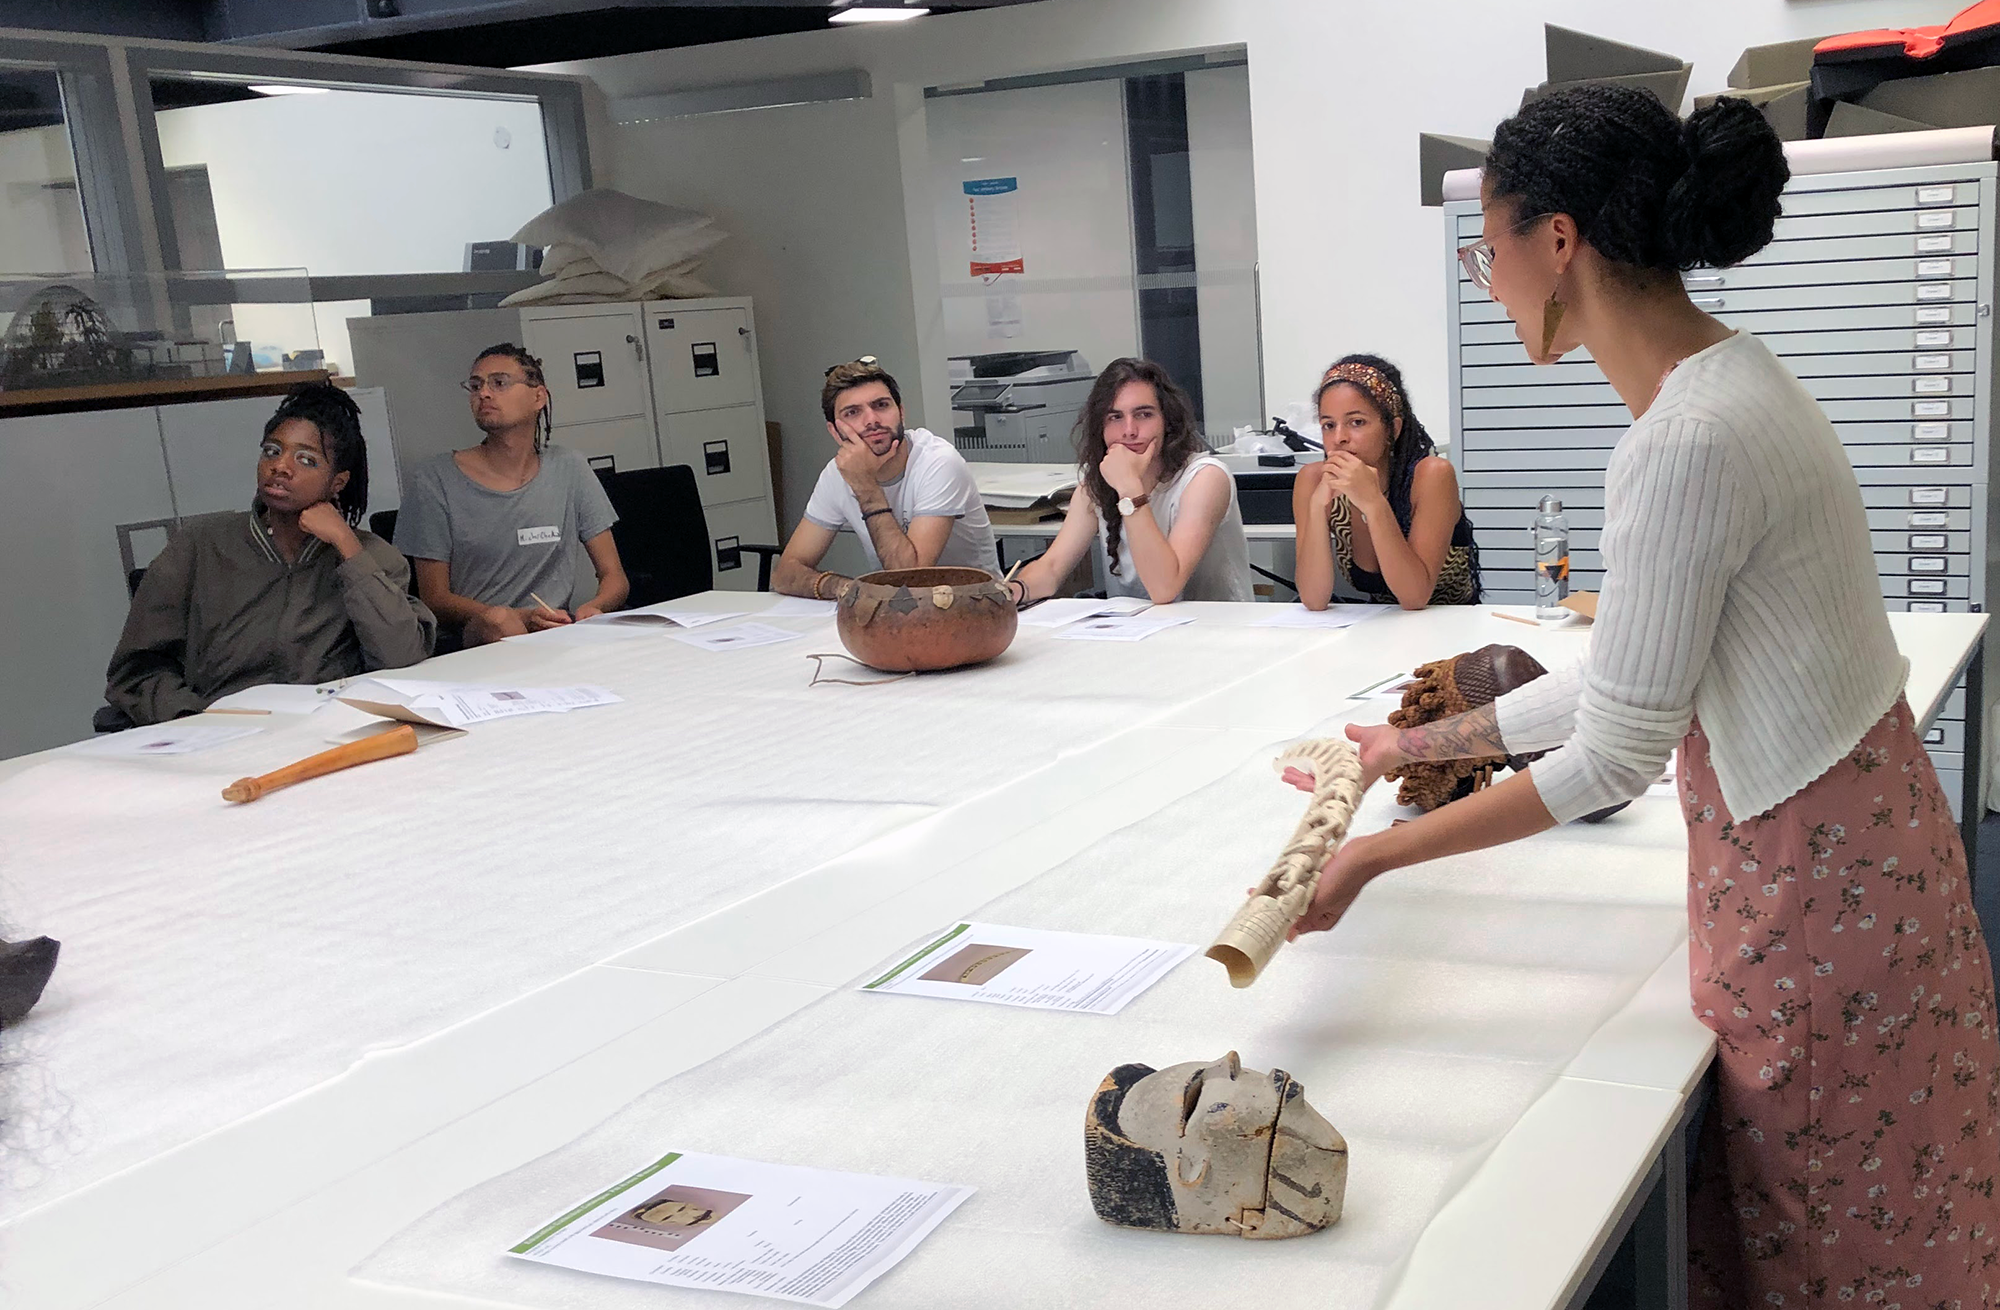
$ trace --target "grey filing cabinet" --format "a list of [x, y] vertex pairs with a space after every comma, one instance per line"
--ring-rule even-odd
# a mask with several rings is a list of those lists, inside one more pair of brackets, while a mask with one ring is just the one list
[[716, 588], [754, 591], [758, 572], [754, 558], [742, 555], [740, 544], [778, 544], [752, 305], [748, 298], [709, 299], [522, 307], [522, 332], [528, 349], [542, 359], [552, 398], [556, 439], [618, 469], [686, 464], [695, 472], [710, 537]]
[[[1989, 457], [1995, 381], [1992, 329], [1997, 165], [1989, 162], [1799, 176], [1787, 188], [1773, 244], [1736, 268], [1692, 271], [1684, 279], [1697, 304], [1724, 322], [1757, 334], [1803, 382], [1834, 422], [1860, 482], [1885, 601], [1891, 610], [1950, 612], [1992, 609], [1992, 511]], [[1601, 584], [1604, 469], [1631, 417], [1593, 362], [1581, 352], [1547, 368], [1532, 365], [1502, 310], [1464, 276], [1455, 252], [1482, 232], [1477, 201], [1446, 204], [1450, 376], [1454, 402], [1452, 452], [1479, 546], [1489, 599], [1506, 604], [1533, 600], [1533, 556], [1529, 527], [1542, 494], [1561, 497], [1571, 532], [1573, 586], [1594, 589]], [[1958, 805], [1965, 766], [1966, 688], [1962, 681], [1926, 740], [1947, 792]]]

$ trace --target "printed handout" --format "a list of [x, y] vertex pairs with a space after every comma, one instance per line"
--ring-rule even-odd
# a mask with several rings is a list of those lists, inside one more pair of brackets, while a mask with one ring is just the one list
[[1193, 617], [1150, 613], [1128, 615], [1111, 615], [1085, 619], [1065, 627], [1053, 634], [1056, 639], [1071, 640], [1122, 641], [1131, 642], [1143, 640], [1161, 631], [1194, 622]]
[[1335, 604], [1318, 611], [1309, 610], [1300, 603], [1263, 605], [1258, 608], [1269, 611], [1257, 618], [1250, 626], [1269, 628], [1296, 628], [1330, 630], [1344, 629], [1377, 616], [1387, 607], [1362, 604]]
[[1021, 612], [1020, 623], [1026, 626], [1057, 628], [1085, 619], [1106, 615], [1127, 615], [1136, 614], [1151, 608], [1151, 603], [1143, 598], [1131, 597], [1118, 597], [1105, 599], [1077, 598], [1062, 598], [1045, 600]]
[[1098, 1014], [1115, 1014], [1193, 953], [1196, 947], [1175, 943], [961, 922], [886, 972], [864, 984], [861, 990]]
[[495, 719], [542, 712], [560, 712], [619, 702], [622, 698], [602, 687], [586, 686], [550, 688], [486, 686], [376, 677], [358, 680], [345, 687], [338, 698], [342, 703], [382, 717], [419, 724], [458, 728]]
[[974, 1189], [676, 1151], [584, 1201], [513, 1247], [509, 1255], [580, 1271], [671, 1286], [731, 1291], [826, 1307], [840, 1307], [911, 1252]]
[[766, 645], [799, 639], [802, 633], [761, 623], [747, 622], [732, 627], [670, 633], [674, 639], [704, 649], [717, 651]]
[[203, 750], [264, 731], [262, 724], [213, 720], [202, 722], [184, 718], [172, 722], [97, 736], [70, 748], [77, 752], [96, 755], [136, 757], [185, 754]]

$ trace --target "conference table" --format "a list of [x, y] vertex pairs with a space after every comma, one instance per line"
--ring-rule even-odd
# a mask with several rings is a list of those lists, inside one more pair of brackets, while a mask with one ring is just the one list
[[[795, 1153], [785, 1162], [977, 1184], [981, 1190], [856, 1305], [1112, 1304], [1204, 1276], [1288, 1306], [1580, 1306], [1611, 1252], [1636, 1224], [1643, 1282], [1674, 1303], [1681, 1149], [1713, 1040], [1687, 1011], [1683, 829], [1673, 795], [1646, 795], [1614, 819], [1381, 879], [1334, 932], [1284, 948], [1257, 985], [1239, 993], [1198, 953], [1116, 1018], [858, 995], [855, 982], [957, 919], [1085, 931], [1142, 929], [1201, 947], [1281, 848], [1303, 804], [1268, 768], [1283, 742], [1386, 717], [1385, 684], [1420, 663], [1497, 641], [1521, 646], [1551, 667], [1580, 655], [1588, 625], [1535, 625], [1521, 609], [1382, 610], [1342, 629], [1265, 625], [1290, 607], [1185, 603], [1152, 612], [1192, 620], [1134, 642], [1086, 641], [1028, 624], [993, 665], [866, 686], [811, 684], [812, 656], [840, 651], [831, 616], [770, 596], [708, 592], [668, 608], [744, 615], [681, 635], [762, 626], [772, 644], [710, 650], [657, 631], [544, 633], [429, 661], [404, 676], [499, 687], [608, 687], [617, 703], [480, 724], [461, 736], [231, 808], [219, 789], [366, 729], [354, 709], [194, 720], [259, 729], [192, 754], [136, 760], [71, 747], [0, 764], [0, 900], [18, 927], [65, 940], [45, 1002], [1, 1046], [34, 1139], [0, 1199], [0, 1281], [10, 1308], [726, 1304], [725, 1294], [630, 1284], [505, 1260], [505, 1243], [568, 1205], [599, 1160], [636, 1147]], [[1110, 1229], [1090, 1214], [1079, 1159], [1083, 1107], [1102, 1072], [1131, 1058], [1215, 1059], [1226, 1042], [1258, 1069], [1283, 1060], [1354, 1151], [1347, 1215], [1329, 1231], [1279, 1244]], [[1980, 646], [1984, 615], [1893, 615], [1914, 709], [1928, 724]], [[1368, 796], [1355, 829], [1378, 829], [1404, 814], [1386, 784]], [[916, 1114], [932, 1080], [953, 1086], [951, 1123]], [[992, 1066], [963, 1086], [935, 1063], [940, 1048]]]

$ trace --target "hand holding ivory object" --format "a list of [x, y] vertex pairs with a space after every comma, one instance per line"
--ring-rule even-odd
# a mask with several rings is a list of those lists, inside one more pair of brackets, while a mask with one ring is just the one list
[[271, 791], [360, 764], [413, 752], [419, 745], [415, 726], [403, 724], [390, 730], [323, 751], [275, 771], [257, 777], [240, 779], [223, 790], [223, 799], [238, 803], [252, 801]]
[[1323, 739], [1292, 744], [1273, 764], [1282, 776], [1288, 767], [1312, 773], [1314, 781], [1313, 797], [1281, 855], [1205, 954], [1226, 966], [1233, 987], [1249, 987], [1311, 903], [1321, 868], [1342, 843], [1366, 785], [1355, 748], [1343, 739]]

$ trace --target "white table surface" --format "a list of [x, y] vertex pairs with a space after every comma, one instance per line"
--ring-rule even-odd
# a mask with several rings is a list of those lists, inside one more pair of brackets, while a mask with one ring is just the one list
[[[764, 893], [401, 1049], [371, 1054], [340, 1077], [25, 1215], [0, 1232], [0, 1274], [9, 1307], [436, 1306], [436, 1297], [353, 1282], [346, 1270], [437, 1203], [569, 1140], [644, 1090], [737, 1044], [834, 988], [908, 938], [984, 902], [1230, 771], [1273, 740], [1335, 715], [1379, 722], [1387, 703], [1348, 701], [1349, 693], [1431, 657], [1496, 641], [1523, 646], [1551, 665], [1578, 650], [1586, 627], [1530, 628], [1469, 608], [1388, 613], [1344, 634], [1294, 633], [1298, 648], [1167, 714], [862, 846]], [[1684, 949], [1660, 961], [1634, 999], [1596, 1035], [1434, 1221], [1417, 1246], [1391, 1306], [1555, 1306], [1566, 1301], [1634, 1192], [1710, 1057], [1711, 1037], [1688, 1013]], [[1895, 615], [1898, 640], [1913, 660], [1909, 699], [1921, 716], [1940, 708], [1985, 617]], [[1671, 799], [1646, 797], [1620, 818], [1619, 834], [1661, 905], [1684, 898], [1684, 837]], [[454, 678], [503, 678], [535, 661], [504, 644], [450, 670]], [[1253, 622], [1259, 606], [1188, 605], [1204, 625]], [[1137, 661], [1172, 649], [1156, 640], [1116, 650]], [[737, 609], [746, 598], [717, 595], [700, 603]], [[105, 1225], [107, 1209], [147, 1221]]]

